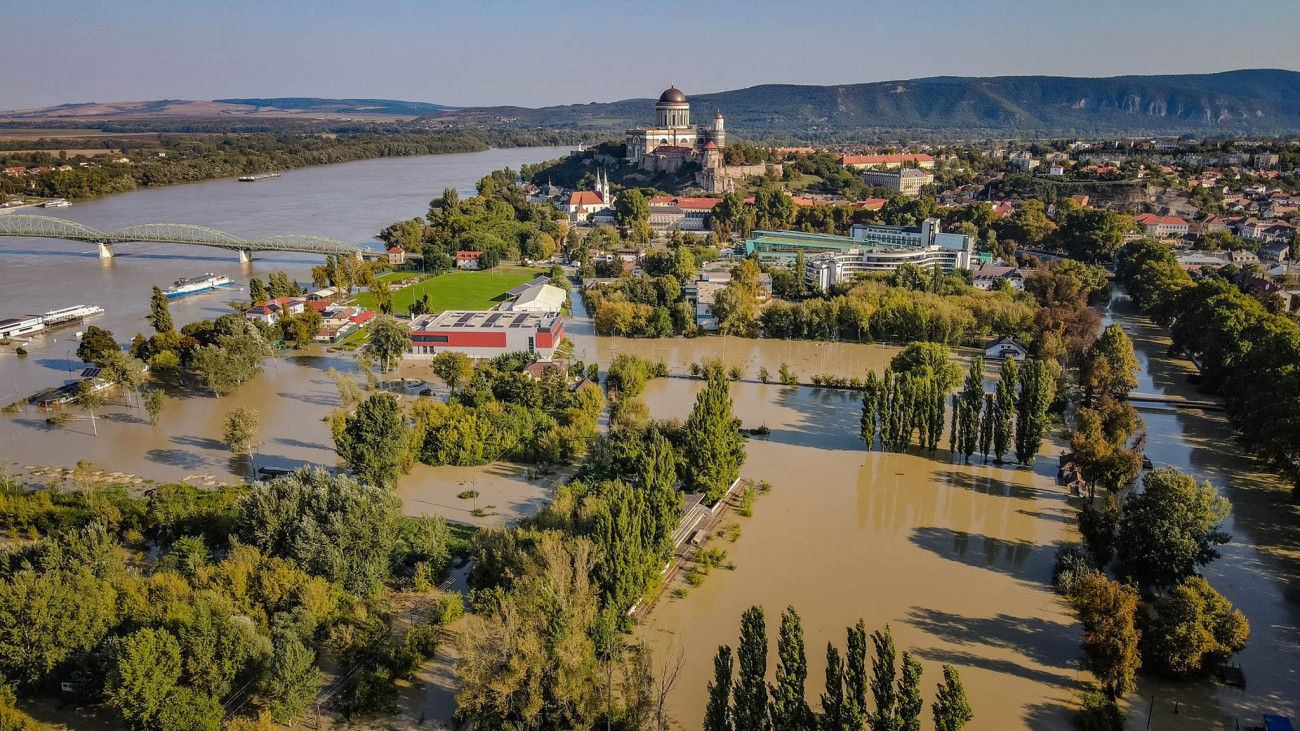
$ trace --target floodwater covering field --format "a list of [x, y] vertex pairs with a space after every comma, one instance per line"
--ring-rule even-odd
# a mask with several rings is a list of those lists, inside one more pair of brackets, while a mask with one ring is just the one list
[[[846, 392], [738, 383], [731, 388], [738, 416], [747, 428], [767, 424], [772, 434], [751, 440], [742, 476], [770, 482], [774, 491], [757, 499], [753, 519], [737, 518], [744, 532], [735, 544], [713, 539], [736, 565], [734, 572], [715, 570], [683, 598], [663, 600], [640, 629], [659, 648], [679, 642], [687, 651], [687, 664], [672, 699], [677, 718], [688, 728], [702, 720], [713, 654], [719, 644], [737, 645], [740, 614], [754, 604], [765, 606], [773, 648], [781, 610], [793, 604], [802, 614], [809, 667], [808, 697], [814, 706], [823, 684], [826, 642], [844, 648], [845, 628], [863, 617], [870, 631], [890, 625], [899, 650], [912, 652], [925, 665], [924, 687], [929, 703], [945, 662], [958, 666], [976, 715], [970, 729], [1069, 728], [1070, 689], [1081, 675], [1078, 658], [1081, 630], [1048, 585], [1055, 546], [1074, 530], [1063, 491], [1053, 485], [1054, 460], [1040, 458], [1035, 469], [950, 463], [946, 450], [930, 456], [868, 452], [857, 436], [860, 401]], [[653, 417], [685, 417], [702, 382], [676, 379], [653, 381], [645, 395]]]
[[[899, 647], [922, 659], [927, 704], [946, 661], [960, 668], [976, 717], [969, 729], [1067, 729], [1075, 687], [1089, 676], [1080, 666], [1080, 627], [1048, 586], [1055, 545], [1076, 539], [1073, 510], [1053, 478], [1059, 442], [1048, 442], [1034, 469], [955, 463], [943, 449], [933, 456], [869, 453], [857, 438], [859, 404], [855, 393], [744, 382], [732, 386], [737, 414], [746, 427], [768, 426], [771, 435], [750, 441], [743, 475], [772, 483], [735, 544], [720, 541], [736, 571], [716, 570], [681, 599], [664, 599], [642, 622], [641, 632], [659, 646], [682, 643], [688, 663], [670, 702], [683, 728], [699, 726], [715, 648], [738, 641], [740, 612], [754, 603], [765, 606], [773, 639], [781, 610], [792, 603], [804, 618], [809, 666], [808, 698], [814, 705], [821, 688], [826, 641], [844, 644], [844, 628], [863, 617], [871, 630], [890, 624]], [[1300, 717], [1300, 521], [1288, 487], [1239, 453], [1223, 413], [1143, 407], [1152, 461], [1207, 479], [1234, 504], [1226, 526], [1234, 540], [1204, 573], [1250, 620], [1254, 635], [1238, 659], [1248, 680], [1245, 692], [1207, 683], [1185, 684], [1143, 678], [1127, 705], [1132, 729], [1233, 729], [1259, 723], [1264, 711]], [[33, 483], [51, 479], [47, 466], [73, 467], [80, 458], [141, 480], [180, 480], [205, 486], [244, 478], [250, 466], [220, 445], [221, 418], [236, 406], [253, 406], [263, 415], [259, 466], [337, 463], [325, 416], [340, 403], [327, 369], [356, 373], [351, 356], [315, 349], [267, 362], [263, 374], [227, 398], [192, 392], [172, 399], [156, 427], [138, 410], [110, 404], [95, 427], [83, 420], [52, 429], [35, 413], [0, 416], [0, 459], [17, 465]], [[361, 240], [391, 221], [418, 214], [442, 186], [466, 187], [490, 169], [558, 156], [553, 149], [373, 161], [297, 171], [276, 181], [251, 185], [225, 181], [126, 194], [75, 206], [60, 214], [102, 228], [171, 218], [256, 235], [297, 231]], [[313, 259], [269, 258], [242, 270], [225, 251], [156, 247], [103, 265], [75, 243], [0, 240], [0, 314], [19, 314], [88, 301], [110, 309], [95, 324], [112, 329], [122, 342], [145, 328], [148, 287], [187, 274], [212, 270], [244, 279], [282, 268], [301, 278]], [[579, 301], [567, 328], [578, 359], [606, 365], [621, 352], [665, 361], [676, 376], [710, 357], [741, 367], [748, 382], [786, 362], [805, 382], [818, 373], [861, 377], [886, 365], [898, 348], [880, 345], [709, 338], [655, 340], [596, 337]], [[478, 525], [503, 525], [546, 504], [554, 477], [532, 478], [522, 465], [496, 464], [480, 467], [416, 467], [397, 487], [408, 514], [434, 513]], [[1197, 396], [1184, 380], [1190, 364], [1169, 357], [1165, 335], [1118, 299], [1103, 315], [1128, 330], [1143, 366], [1138, 391]], [[27, 359], [0, 353], [0, 397], [60, 384], [78, 366], [65, 330], [36, 344]], [[685, 418], [702, 382], [675, 378], [652, 381], [644, 396], [654, 418]], [[231, 293], [174, 301], [177, 324], [223, 314]], [[432, 382], [427, 364], [409, 362], [394, 376]], [[386, 187], [402, 191], [399, 205], [375, 195]], [[449, 706], [444, 692], [437, 708], [426, 706], [432, 720]]]

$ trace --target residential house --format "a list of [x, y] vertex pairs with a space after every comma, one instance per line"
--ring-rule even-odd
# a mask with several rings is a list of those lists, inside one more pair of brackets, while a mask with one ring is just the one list
[[457, 251], [455, 255], [455, 262], [458, 269], [475, 270], [480, 269], [480, 264], [483, 254], [481, 251], [466, 251]]
[[1006, 281], [1010, 288], [1017, 290], [1024, 290], [1025, 276], [1017, 267], [997, 266], [986, 264], [976, 269], [972, 272], [974, 287], [984, 290], [989, 290], [993, 288], [998, 280]]
[[985, 345], [985, 358], [990, 360], [1001, 361], [1008, 357], [1018, 361], [1024, 361], [1028, 354], [1027, 348], [1009, 336], [1002, 335]]
[[400, 246], [394, 246], [387, 251], [388, 259], [390, 265], [395, 267], [403, 265], [406, 260], [406, 255], [404, 249]]
[[306, 307], [306, 301], [300, 298], [286, 297], [280, 297], [259, 304], [246, 311], [245, 316], [251, 319], [269, 325], [276, 323], [285, 317], [291, 317], [302, 313]]
[[1051, 165], [1048, 170], [1048, 174], [1052, 176], [1062, 176], [1065, 172], [1065, 165], [1059, 162], [1051, 163]]

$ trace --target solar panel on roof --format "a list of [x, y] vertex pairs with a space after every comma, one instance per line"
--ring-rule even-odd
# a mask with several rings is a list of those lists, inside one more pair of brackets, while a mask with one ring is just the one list
[[458, 323], [462, 324], [466, 323], [475, 317], [475, 313], [466, 313], [459, 318]]

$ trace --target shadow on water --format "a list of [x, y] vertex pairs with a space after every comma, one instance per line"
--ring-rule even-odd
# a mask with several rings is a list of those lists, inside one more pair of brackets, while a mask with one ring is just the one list
[[1021, 500], [1034, 500], [1040, 496], [1040, 491], [1032, 486], [1020, 485], [989, 476], [954, 470], [942, 470], [935, 473], [937, 479], [945, 484], [975, 492], [984, 495], [996, 497], [1005, 497]]
[[208, 464], [206, 459], [190, 451], [178, 449], [151, 449], [144, 454], [146, 460], [160, 464], [177, 467], [187, 470], [196, 470]]
[[329, 407], [338, 407], [340, 403], [338, 396], [332, 396], [312, 394], [299, 394], [282, 392], [277, 394], [278, 397], [302, 402], [313, 405]]
[[1023, 664], [1007, 660], [986, 657], [967, 652], [934, 648], [922, 648], [912, 651], [915, 655], [934, 662], [951, 664], [961, 667], [975, 667], [992, 672], [1021, 678], [1033, 682], [1053, 686], [1070, 686], [1074, 679], [1068, 675], [1027, 667]]
[[221, 442], [215, 439], [190, 435], [179, 435], [168, 438], [174, 444], [212, 451], [226, 451], [227, 447]]
[[992, 617], [970, 617], [938, 610], [914, 606], [908, 612], [905, 622], [931, 635], [957, 645], [982, 645], [1020, 653], [1027, 658], [1046, 666], [1067, 669], [1073, 668], [1073, 659], [1078, 653], [1077, 627], [1037, 617], [1018, 617], [1000, 613]]
[[322, 443], [318, 442], [310, 442], [298, 439], [282, 437], [277, 437], [270, 440], [273, 443], [286, 446], [307, 449], [333, 451], [333, 448]]
[[1024, 566], [1032, 554], [1045, 548], [1025, 540], [1008, 540], [981, 534], [975, 534], [939, 527], [919, 527], [914, 529], [909, 540], [915, 545], [946, 559], [972, 566], [985, 568], [1029, 580], [1046, 580], [1047, 577], [1029, 576]]
[[[864, 447], [857, 435], [860, 430], [858, 412], [851, 408], [859, 400], [854, 394], [829, 389], [790, 387], [778, 387], [776, 403], [798, 416], [785, 427], [773, 428], [767, 439], [775, 443], [828, 450], [856, 450]], [[746, 423], [747, 427], [759, 426]]]

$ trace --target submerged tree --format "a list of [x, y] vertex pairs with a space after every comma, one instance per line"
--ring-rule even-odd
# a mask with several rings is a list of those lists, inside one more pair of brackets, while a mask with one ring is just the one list
[[767, 664], [767, 640], [763, 609], [757, 605], [745, 611], [742, 617], [741, 639], [737, 654], [738, 678], [733, 689], [733, 719], [735, 731], [773, 731], [768, 711], [768, 693], [765, 679]]
[[939, 685], [936, 699], [932, 705], [936, 731], [960, 731], [974, 716], [965, 694], [958, 671], [951, 664], [943, 664], [944, 682]]
[[1003, 457], [1011, 448], [1015, 425], [1016, 403], [1015, 395], [1019, 368], [1014, 358], [1006, 357], [1003, 362], [995, 397], [995, 405], [993, 423], [993, 449], [996, 461], [1001, 462]]
[[774, 729], [811, 730], [813, 723], [813, 715], [805, 699], [805, 685], [807, 677], [807, 665], [801, 620], [796, 610], [791, 605], [783, 612], [777, 649], [779, 661], [776, 673], [776, 683], [770, 687], [771, 699], [771, 722]]
[[733, 731], [730, 707], [730, 700], [733, 682], [733, 657], [731, 648], [726, 645], [720, 645], [714, 659], [714, 677], [708, 686], [708, 700], [705, 713], [704, 731]]
[[1015, 448], [1017, 459], [1021, 464], [1031, 464], [1038, 452], [1046, 429], [1047, 411], [1054, 397], [1054, 383], [1046, 363], [1040, 359], [1032, 359], [1026, 361], [1019, 371], [1020, 392], [1017, 403], [1017, 413], [1015, 439]]
[[705, 493], [711, 502], [720, 499], [739, 476], [739, 471], [745, 460], [744, 442], [739, 431], [740, 421], [734, 417], [728, 383], [721, 369], [710, 369], [707, 386], [698, 395], [694, 409], [683, 427], [682, 451], [685, 464], [683, 479], [690, 491]]

